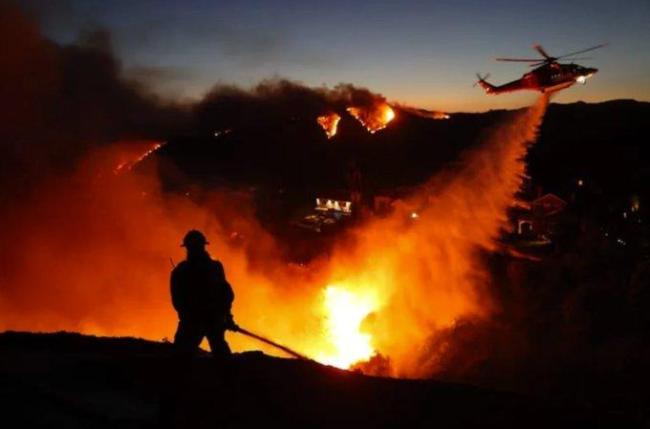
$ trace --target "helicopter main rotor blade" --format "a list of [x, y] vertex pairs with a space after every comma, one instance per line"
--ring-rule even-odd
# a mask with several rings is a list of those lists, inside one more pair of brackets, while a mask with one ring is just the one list
[[518, 62], [537, 62], [542, 61], [539, 59], [527, 59], [507, 58], [495, 58], [496, 61]]
[[[545, 61], [541, 61], [531, 64], [530, 67], [535, 67], [556, 62], [556, 60], [543, 60]], [[563, 58], [564, 61], [576, 61], [589, 60], [593, 60], [593, 58], [591, 57], [577, 57], [573, 58]]]
[[541, 45], [537, 44], [532, 47], [536, 50], [544, 57], [548, 60], [552, 60], [556, 58], [550, 56], [544, 49]]
[[605, 44], [600, 44], [589, 48], [577, 51], [562, 55], [563, 56], [558, 57], [558, 59], [574, 56], [573, 55], [579, 54], [597, 49], [604, 47], [608, 45], [607, 43], [603, 43]]

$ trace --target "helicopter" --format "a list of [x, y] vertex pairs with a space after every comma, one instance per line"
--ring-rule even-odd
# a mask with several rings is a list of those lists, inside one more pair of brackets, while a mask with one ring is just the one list
[[486, 81], [490, 74], [482, 77], [477, 73], [478, 80], [475, 84], [484, 89], [487, 94], [494, 95], [521, 90], [535, 90], [543, 93], [556, 91], [567, 88], [577, 83], [586, 84], [586, 80], [599, 70], [595, 68], [587, 67], [572, 63], [559, 63], [558, 60], [564, 59], [568, 61], [584, 60], [589, 58], [567, 58], [607, 46], [607, 44], [602, 44], [556, 57], [549, 55], [540, 44], [532, 47], [544, 58], [531, 59], [509, 58], [496, 58], [497, 61], [512, 62], [529, 62], [531, 67], [537, 67], [514, 81], [497, 86], [493, 85]]

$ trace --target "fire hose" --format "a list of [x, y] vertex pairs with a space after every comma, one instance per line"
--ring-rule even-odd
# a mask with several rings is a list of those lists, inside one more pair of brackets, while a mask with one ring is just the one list
[[[251, 332], [233, 323], [232, 322], [232, 326], [228, 327], [228, 330], [239, 333], [262, 342], [283, 351], [288, 354], [298, 359], [303, 360], [311, 361], [313, 360], [287, 347], [270, 340], [264, 337]], [[172, 268], [176, 268], [176, 265], [171, 257], [169, 258]]]
[[298, 359], [305, 360], [311, 360], [311, 359], [287, 347], [270, 340], [262, 336], [258, 335], [236, 325], [228, 330], [239, 333], [262, 342], [283, 351], [288, 354]]

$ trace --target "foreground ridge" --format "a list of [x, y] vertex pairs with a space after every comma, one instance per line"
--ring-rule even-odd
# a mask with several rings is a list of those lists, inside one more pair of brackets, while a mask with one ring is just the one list
[[[270, 357], [258, 352], [234, 354], [225, 374], [207, 355], [197, 357], [186, 374], [182, 391], [176, 397], [174, 422], [162, 422], [180, 427], [214, 427], [220, 425], [239, 427], [276, 423], [289, 427], [412, 427], [430, 426], [443, 427], [512, 427], [516, 426], [543, 427], [567, 422], [577, 427], [630, 425], [606, 416], [592, 415], [593, 410], [563, 406], [511, 393], [491, 391], [472, 386], [434, 381], [392, 379], [366, 376], [309, 362]], [[50, 334], [7, 332], [0, 335], [0, 380], [0, 394], [5, 418], [27, 427], [157, 427], [160, 408], [172, 377], [170, 370], [171, 345], [131, 338], [102, 338], [69, 333]]]

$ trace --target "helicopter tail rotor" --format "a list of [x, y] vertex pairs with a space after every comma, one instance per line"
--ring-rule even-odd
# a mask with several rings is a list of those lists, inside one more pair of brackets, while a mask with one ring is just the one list
[[493, 94], [496, 88], [496, 87], [491, 84], [485, 80], [491, 75], [489, 73], [482, 76], [478, 73], [476, 75], [478, 79], [475, 83], [474, 87], [478, 85], [488, 94]]
[[490, 73], [488, 73], [483, 76], [480, 75], [480, 73], [476, 73], [477, 79], [473, 86], [475, 87], [480, 84], [482, 83], [486, 83], [487, 85], [486, 79], [490, 77]]

